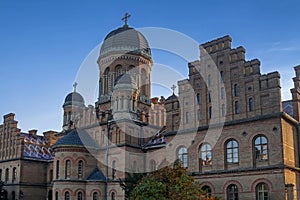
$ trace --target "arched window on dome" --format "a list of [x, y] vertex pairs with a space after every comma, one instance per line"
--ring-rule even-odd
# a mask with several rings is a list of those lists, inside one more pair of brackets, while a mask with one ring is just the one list
[[64, 195], [64, 200], [70, 200], [70, 192], [68, 191], [66, 191]]
[[78, 179], [82, 179], [83, 177], [83, 162], [84, 161], [80, 160], [78, 162]]
[[109, 74], [110, 70], [109, 67], [107, 67], [104, 72], [103, 77], [103, 88], [102, 86], [104, 93], [104, 94], [108, 94], [108, 92], [110, 91], [111, 85], [110, 87], [111, 82], [110, 77], [110, 72]]
[[70, 179], [71, 169], [71, 161], [70, 160], [66, 160], [65, 165], [65, 179]]

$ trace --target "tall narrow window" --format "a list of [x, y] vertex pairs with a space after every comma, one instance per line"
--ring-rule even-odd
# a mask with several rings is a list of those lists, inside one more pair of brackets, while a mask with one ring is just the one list
[[268, 142], [266, 137], [262, 135], [258, 135], [260, 136], [257, 136], [254, 143], [255, 149], [255, 154], [256, 160], [267, 160], [268, 158]]
[[15, 181], [16, 180], [17, 172], [16, 167], [14, 167], [13, 170], [12, 177], [12, 181]]
[[116, 177], [116, 163], [115, 159], [112, 163], [112, 179], [115, 179]]
[[115, 200], [115, 193], [113, 191], [111, 194], [111, 200]]
[[93, 200], [99, 200], [99, 197], [98, 192], [94, 192], [93, 195]]
[[212, 197], [211, 196], [211, 192], [212, 194], [211, 189], [209, 186], [206, 185], [202, 187], [201, 190], [204, 191], [205, 194], [204, 194], [206, 198]]
[[56, 165], [56, 179], [59, 179], [59, 172], [60, 174], [59, 169], [59, 164], [60, 164], [59, 160], [57, 160]]
[[222, 100], [225, 99], [225, 90], [223, 86], [221, 89], [221, 98]]
[[15, 191], [12, 191], [12, 200], [15, 200], [16, 199], [16, 195]]
[[224, 71], [220, 71], [220, 76], [221, 82], [224, 82]]
[[253, 112], [253, 100], [254, 99], [250, 98], [249, 99], [248, 105], [250, 113], [252, 110]]
[[210, 104], [212, 101], [212, 92], [210, 90], [208, 94], [208, 100]]
[[227, 189], [227, 199], [230, 200], [238, 200], [238, 187], [236, 185], [232, 184], [228, 186]]
[[212, 148], [210, 144], [206, 143], [205, 143], [201, 145], [200, 150], [200, 157], [201, 165], [205, 166], [206, 165], [211, 165], [212, 163]]
[[0, 180], [2, 180], [2, 169], [0, 169]]
[[212, 117], [212, 107], [210, 105], [209, 110], [209, 119], [213, 118]]
[[6, 168], [5, 173], [5, 182], [8, 182], [9, 178], [9, 170], [10, 169]]
[[78, 179], [82, 179], [83, 177], [83, 162], [84, 161], [80, 160], [78, 162]]
[[66, 191], [64, 196], [65, 198], [65, 200], [70, 200], [70, 192]]
[[197, 104], [200, 105], [200, 99], [201, 101], [200, 97], [200, 94], [198, 92], [196, 96], [197, 98]]
[[229, 164], [234, 163], [238, 163], [238, 144], [236, 140], [235, 140], [232, 139], [228, 141], [226, 145], [226, 149], [227, 163]]
[[53, 172], [52, 168], [49, 172], [49, 181], [52, 182], [53, 178]]
[[222, 117], [225, 117], [226, 111], [225, 104], [222, 104], [221, 111]]
[[178, 151], [178, 158], [182, 163], [183, 167], [186, 168], [188, 167], [188, 152], [186, 147], [181, 147]]
[[238, 95], [238, 85], [236, 84], [234, 84], [234, 96], [237, 97]]
[[55, 192], [55, 200], [59, 200], [58, 196], [58, 192]]
[[82, 192], [78, 192], [77, 195], [77, 200], [83, 200], [83, 193]]
[[239, 114], [239, 102], [237, 101], [235, 101], [235, 114]]
[[263, 183], [259, 183], [256, 188], [256, 200], [269, 200], [269, 189], [267, 184]]
[[71, 161], [70, 160], [66, 160], [65, 165], [65, 179], [70, 179], [71, 167]]

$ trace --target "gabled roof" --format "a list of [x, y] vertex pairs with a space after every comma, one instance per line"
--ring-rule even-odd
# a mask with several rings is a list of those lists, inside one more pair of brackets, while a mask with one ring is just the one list
[[87, 181], [106, 181], [106, 178], [101, 170], [100, 170], [97, 166], [89, 176], [88, 175]]

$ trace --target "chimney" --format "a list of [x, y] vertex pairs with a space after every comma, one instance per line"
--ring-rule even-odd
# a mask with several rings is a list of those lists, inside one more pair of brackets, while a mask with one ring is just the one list
[[28, 131], [30, 133], [28, 134], [35, 137], [37, 134], [37, 130], [36, 129], [33, 129]]

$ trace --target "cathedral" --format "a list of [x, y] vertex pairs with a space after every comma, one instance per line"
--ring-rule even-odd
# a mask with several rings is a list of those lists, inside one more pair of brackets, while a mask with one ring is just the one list
[[99, 86], [98, 96], [94, 106], [85, 105], [85, 99], [76, 88], [77, 83], [74, 84], [74, 91], [67, 95], [63, 104], [63, 123], [61, 132], [49, 131], [37, 135], [37, 130], [21, 131], [13, 113], [5, 114], [0, 129], [0, 178], [3, 184], [0, 199], [22, 200], [42, 199], [53, 200], [117, 200], [125, 198], [125, 194], [119, 184], [119, 179], [124, 179], [131, 173], [150, 172], [171, 164], [178, 160], [200, 184], [207, 197], [214, 196], [229, 200], [286, 200], [300, 199], [300, 163], [299, 159], [300, 141], [299, 135], [300, 111], [300, 66], [295, 66], [294, 88], [291, 88], [292, 100], [282, 102], [280, 76], [279, 71], [261, 75], [259, 59], [245, 60], [246, 49], [241, 46], [235, 48], [231, 47], [232, 39], [229, 35], [199, 45], [199, 59], [188, 63], [188, 78], [177, 82], [178, 94], [160, 98], [151, 96], [151, 72], [153, 64], [151, 49], [146, 37], [141, 33], [127, 24], [128, 15], [124, 16], [124, 25], [107, 34], [101, 47], [97, 61], [99, 69]]

